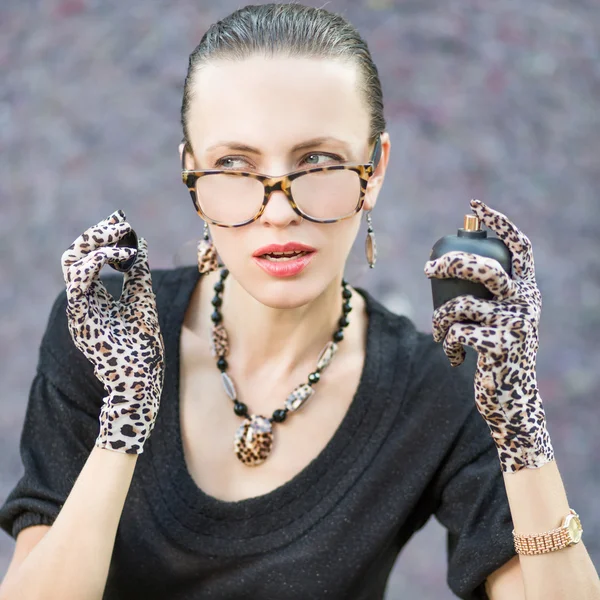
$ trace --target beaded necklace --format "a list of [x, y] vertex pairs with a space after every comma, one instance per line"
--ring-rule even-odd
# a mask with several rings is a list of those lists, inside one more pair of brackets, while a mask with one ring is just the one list
[[273, 443], [273, 423], [281, 423], [286, 419], [288, 412], [292, 413], [298, 410], [314, 393], [313, 386], [320, 381], [320, 375], [330, 363], [337, 351], [338, 344], [344, 337], [343, 329], [349, 325], [348, 315], [352, 309], [350, 302], [352, 292], [348, 289], [346, 280], [342, 278], [342, 315], [338, 322], [338, 329], [334, 332], [332, 341], [327, 342], [318, 357], [315, 370], [308, 375], [308, 381], [295, 388], [286, 399], [284, 408], [276, 409], [270, 418], [261, 415], [249, 414], [247, 405], [239, 401], [234, 383], [226, 371], [228, 366], [226, 358], [229, 352], [228, 336], [222, 321], [221, 307], [224, 284], [229, 272], [226, 268], [220, 271], [220, 280], [214, 284], [215, 294], [211, 302], [214, 308], [211, 318], [213, 325], [211, 335], [211, 354], [217, 358], [217, 367], [220, 371], [223, 386], [228, 397], [233, 401], [235, 414], [244, 418], [242, 425], [237, 429], [234, 439], [234, 451], [238, 459], [247, 466], [256, 466], [264, 462], [270, 454]]

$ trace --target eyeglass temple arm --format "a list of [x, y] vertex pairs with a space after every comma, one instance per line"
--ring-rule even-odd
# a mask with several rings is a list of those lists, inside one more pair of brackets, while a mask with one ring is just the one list
[[370, 162], [373, 164], [373, 173], [377, 167], [381, 157], [382, 152], [381, 141], [381, 135], [378, 135], [377, 138]]
[[185, 160], [186, 152], [187, 151], [189, 147], [188, 143], [184, 137], [179, 144], [183, 143], [184, 145], [181, 157], [181, 167], [182, 171], [186, 170], [185, 164]]

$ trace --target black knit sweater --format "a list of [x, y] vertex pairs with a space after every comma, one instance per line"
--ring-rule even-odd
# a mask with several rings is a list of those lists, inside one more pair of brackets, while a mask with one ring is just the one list
[[[476, 355], [468, 348], [466, 362], [455, 370], [431, 335], [418, 331], [408, 318], [391, 313], [362, 288], [369, 317], [366, 359], [357, 391], [344, 419], [323, 451], [296, 476], [268, 494], [234, 502], [220, 501], [199, 489], [187, 470], [183, 454], [179, 418], [179, 342], [183, 318], [191, 294], [200, 277], [195, 266], [151, 272], [165, 346], [165, 383], [155, 428], [138, 460], [120, 522], [104, 598], [110, 600], [131, 599], [299, 600], [316, 599], [373, 600], [383, 598], [389, 573], [402, 546], [434, 515], [447, 530], [448, 585], [460, 599], [486, 598], [483, 580], [514, 555], [511, 518], [498, 458], [488, 427], [476, 409], [472, 390]], [[24, 473], [0, 509], [0, 527], [14, 537], [29, 525], [52, 524], [92, 449], [99, 430], [98, 416], [105, 391], [84, 355], [72, 343], [65, 318], [66, 294], [61, 292], [54, 303], [40, 349], [38, 367], [32, 383], [21, 440]], [[118, 299], [123, 278], [116, 274], [102, 278], [107, 288]]]

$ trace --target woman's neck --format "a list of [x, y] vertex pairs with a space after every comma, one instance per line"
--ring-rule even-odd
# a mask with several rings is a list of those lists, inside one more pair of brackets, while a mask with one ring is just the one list
[[[295, 376], [300, 372], [315, 366], [319, 352], [332, 337], [342, 313], [341, 281], [333, 281], [320, 296], [307, 305], [296, 308], [276, 309], [266, 306], [255, 299], [238, 284], [230, 274], [225, 283], [221, 311], [230, 346], [230, 353], [227, 359], [236, 376], [251, 381], [262, 374], [266, 376], [275, 373], [284, 378]], [[210, 331], [212, 327], [210, 316], [212, 309], [213, 286], [219, 278], [219, 272], [204, 276], [201, 280], [200, 306], [197, 314], [204, 322], [196, 324], [195, 331]], [[354, 338], [362, 342], [361, 328], [359, 323], [352, 324], [357, 318], [360, 322], [364, 307], [364, 299], [355, 291], [350, 301], [354, 310], [349, 314], [350, 325], [345, 331], [345, 338], [339, 345], [351, 345], [350, 340]]]

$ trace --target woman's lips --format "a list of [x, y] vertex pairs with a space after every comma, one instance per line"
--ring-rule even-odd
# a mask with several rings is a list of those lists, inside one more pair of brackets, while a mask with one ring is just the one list
[[[297, 256], [298, 257], [284, 258], [280, 257], [280, 259], [272, 260], [263, 256], [253, 256], [253, 260], [268, 274], [277, 277], [288, 277], [293, 276], [301, 272], [312, 260], [317, 251], [305, 252], [304, 253]], [[278, 252], [284, 252], [284, 250], [278, 250]]]
[[284, 244], [277, 244], [273, 243], [262, 247], [256, 250], [253, 254], [254, 257], [259, 257], [271, 253], [285, 253], [306, 251], [307, 252], [313, 252], [317, 249], [308, 245], [299, 242], [291, 241]]

